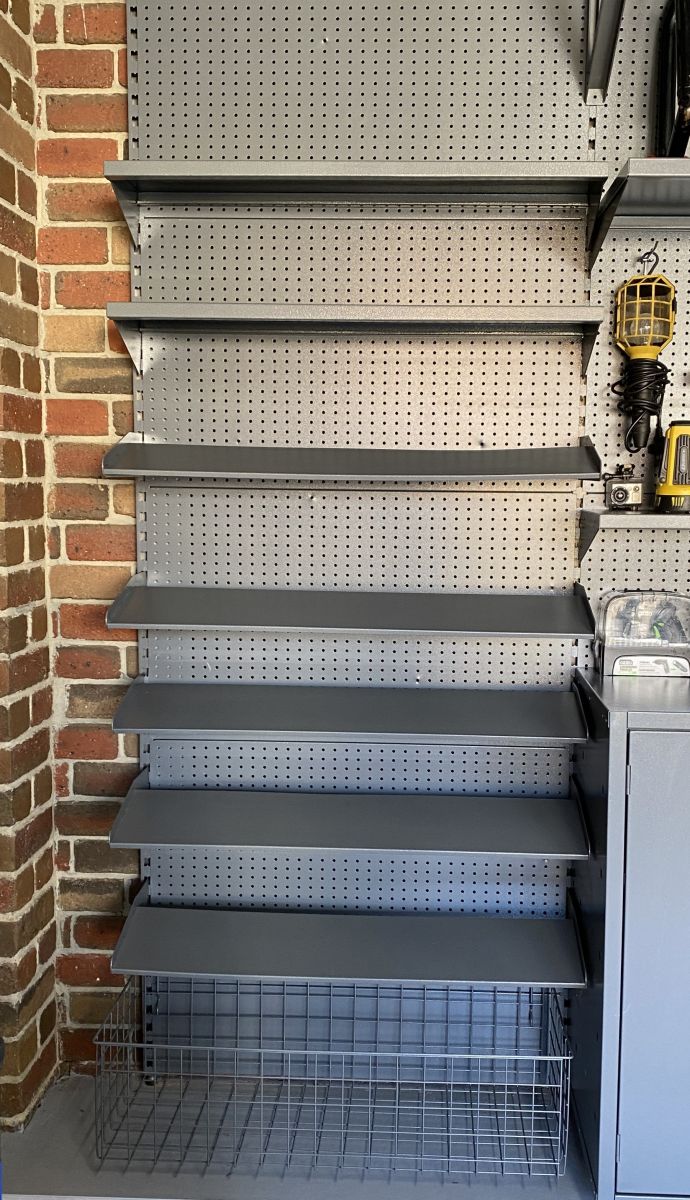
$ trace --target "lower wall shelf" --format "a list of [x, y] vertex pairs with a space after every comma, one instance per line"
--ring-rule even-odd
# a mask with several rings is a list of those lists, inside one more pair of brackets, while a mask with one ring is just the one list
[[205, 683], [157, 683], [139, 679], [130, 688], [114, 716], [114, 731], [147, 733], [155, 737], [190, 737], [204, 732], [225, 739], [263, 738], [296, 741], [310, 740], [445, 744], [501, 744], [556, 745], [587, 741], [587, 730], [575, 692], [551, 689], [397, 688]]
[[112, 958], [112, 970], [127, 974], [290, 980], [296, 979], [488, 984], [583, 988], [586, 983], [574, 922], [566, 919], [493, 918], [459, 915], [268, 912], [149, 906], [143, 903], [134, 905]]
[[111, 846], [154, 850], [162, 846], [238, 849], [265, 847], [298, 850], [337, 850], [507, 855], [539, 859], [587, 859], [588, 848], [575, 797], [396, 794], [333, 794], [214, 790], [150, 789], [143, 771], [131, 788], [111, 831]]

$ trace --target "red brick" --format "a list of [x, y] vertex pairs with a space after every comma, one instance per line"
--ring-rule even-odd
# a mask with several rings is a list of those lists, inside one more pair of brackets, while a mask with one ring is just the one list
[[57, 132], [96, 132], [127, 131], [127, 103], [125, 94], [85, 94], [83, 95], [49, 95], [46, 100], [46, 111], [48, 128]]
[[96, 3], [92, 4], [70, 4], [66, 6], [64, 17], [64, 40], [69, 43], [82, 44], [90, 44], [99, 43], [103, 44], [122, 43], [126, 41], [126, 8], [124, 3]]
[[39, 49], [36, 53], [38, 86], [51, 88], [110, 87], [113, 81], [114, 60], [112, 52], [107, 50], [75, 49]]
[[107, 182], [95, 183], [50, 183], [46, 191], [46, 202], [48, 217], [54, 221], [113, 221], [121, 219], [121, 213], [111, 185]]
[[[96, 1047], [94, 1041], [94, 1028], [61, 1028], [59, 1035], [60, 1047], [60, 1061], [82, 1074], [91, 1074], [95, 1073]], [[114, 977], [122, 987], [122, 976]]]
[[[6, 439], [0, 445], [0, 474], [4, 479], [19, 478], [23, 475], [23, 461], [22, 444], [16, 440]], [[8, 350], [4, 350], [4, 357], [8, 354]]]
[[17, 168], [17, 198], [20, 206], [25, 213], [35, 216], [37, 212], [37, 186], [35, 181], [23, 171]]
[[32, 561], [43, 560], [45, 556], [45, 529], [41, 525], [28, 528], [29, 557]]
[[0, 653], [10, 655], [17, 653], [24, 649], [27, 644], [27, 617], [23, 613], [13, 616], [5, 616], [0, 619]]
[[63, 912], [98, 912], [121, 913], [124, 903], [123, 884], [121, 880], [108, 878], [93, 878], [72, 877], [58, 880], [59, 909]]
[[42, 429], [42, 407], [41, 400], [37, 398], [15, 396], [6, 394], [0, 397], [0, 429], [7, 431], [12, 431], [28, 433], [40, 433]]
[[31, 19], [30, 0], [12, 0], [10, 5], [12, 18], [15, 24], [24, 34], [28, 34], [31, 30]]
[[35, 642], [43, 641], [47, 635], [47, 610], [44, 605], [34, 609], [31, 615], [32, 619], [31, 632], [32, 640]]
[[35, 726], [43, 723], [51, 717], [53, 709], [52, 700], [52, 688], [45, 688], [33, 693], [31, 699], [31, 724]]
[[44, 599], [45, 595], [45, 574], [42, 566], [29, 569], [31, 570], [12, 572], [7, 582], [7, 607], [21, 607], [32, 602]]
[[100, 647], [91, 647], [68, 646], [59, 648], [56, 663], [56, 674], [62, 678], [85, 679], [115, 679], [120, 677], [120, 656], [118, 651], [112, 648]]
[[42, 392], [42, 378], [41, 363], [38, 357], [34, 354], [24, 353], [22, 356], [22, 373], [23, 387], [26, 391], [30, 391], [38, 394]]
[[15, 743], [6, 749], [0, 751], [0, 783], [10, 783], [18, 780], [45, 762], [48, 756], [50, 748], [49, 730], [41, 729], [23, 741]]
[[54, 445], [54, 461], [56, 475], [61, 478], [100, 478], [102, 474], [102, 462], [105, 447], [84, 443], [59, 442]]
[[130, 291], [130, 277], [127, 271], [109, 271], [105, 272], [95, 271], [66, 271], [57, 273], [55, 284], [56, 301], [66, 308], [104, 308], [109, 301], [125, 301], [129, 299]]
[[[15, 204], [16, 192], [16, 173], [14, 164], [0, 157], [0, 199], [4, 200], [11, 204]], [[9, 108], [11, 101], [11, 76], [0, 63], [0, 103]]]
[[32, 781], [33, 803], [33, 807], [36, 808], [45, 804], [52, 798], [52, 772], [50, 766], [45, 766], [35, 775]]
[[112, 525], [104, 527], [85, 525], [71, 525], [66, 528], [66, 548], [68, 558], [81, 561], [134, 561], [136, 554], [135, 530], [133, 525]]
[[49, 498], [49, 513], [54, 517], [64, 519], [88, 519], [101, 520], [108, 516], [109, 508], [109, 497], [107, 485], [72, 483], [70, 484], [58, 484], [51, 490]]
[[49, 434], [94, 435], [102, 435], [108, 433], [108, 412], [106, 404], [99, 399], [48, 399], [46, 403], [46, 429]]
[[23, 654], [14, 656], [10, 665], [10, 682], [14, 691], [21, 691], [33, 686], [47, 679], [49, 668], [49, 654], [47, 646], [42, 646]]
[[107, 261], [108, 255], [107, 235], [105, 228], [87, 227], [82, 228], [53, 226], [39, 230], [38, 242], [38, 261], [42, 263], [56, 264], [103, 263]]
[[71, 718], [87, 720], [100, 719], [113, 720], [117, 708], [124, 696], [127, 689], [126, 685], [121, 683], [94, 683], [74, 682], [68, 689], [68, 698], [67, 715]]
[[4, 337], [23, 346], [36, 346], [38, 342], [38, 316], [36, 310], [10, 302], [0, 298], [0, 328], [2, 328]]
[[73, 925], [73, 939], [75, 945], [85, 949], [102, 950], [113, 950], [122, 930], [124, 921], [122, 917], [102, 915], [103, 916], [82, 916], [75, 919]]
[[112, 320], [107, 320], [107, 332], [109, 348], [116, 353], [124, 355], [128, 354], [128, 350], [116, 325]]
[[[56, 827], [62, 836], [96, 836], [105, 837], [109, 835], [120, 807], [119, 803], [112, 801], [91, 802], [87, 801], [60, 801], [56, 807]], [[77, 944], [94, 948], [105, 948], [105, 944], [95, 942], [89, 943], [84, 941]]]
[[56, 924], [54, 920], [43, 933], [40, 938], [38, 944], [39, 963], [43, 964], [52, 959], [56, 949], [57, 933]]
[[57, 978], [63, 983], [73, 986], [116, 986], [122, 982], [120, 976], [114, 976], [110, 969], [110, 954], [95, 954], [77, 953], [59, 955], [57, 962]]
[[139, 771], [139, 766], [125, 763], [99, 762], [80, 762], [74, 764], [74, 794], [97, 797], [124, 797]]
[[132, 630], [107, 629], [105, 622], [107, 606], [95, 604], [63, 604], [60, 609], [60, 633], [63, 638], [81, 640], [128, 642], [136, 640], [136, 633]]
[[0, 520], [13, 521], [19, 521], [35, 519], [43, 515], [43, 489], [40, 483], [23, 483], [8, 483], [0, 485]]
[[61, 357], [55, 361], [55, 388], [63, 393], [84, 394], [130, 394], [132, 389], [131, 363], [109, 356], [98, 358], [92, 357]]
[[117, 735], [113, 733], [110, 727], [93, 724], [75, 724], [64, 727], [57, 735], [55, 752], [57, 757], [71, 760], [82, 759], [107, 760], [116, 758], [118, 753], [118, 742]]
[[127, 88], [129, 83], [128, 74], [128, 62], [126, 49], [122, 49], [117, 52], [117, 73], [118, 81], [122, 87]]
[[1, 842], [0, 859], [2, 871], [17, 871], [26, 863], [44, 846], [51, 841], [53, 832], [53, 817], [52, 810], [48, 809], [39, 814], [32, 820], [11, 834], [4, 837]]
[[7, 705], [0, 706], [0, 741], [6, 742], [14, 740], [27, 731], [30, 725], [30, 702], [29, 697], [23, 697]]
[[84, 565], [54, 565], [50, 573], [52, 595], [56, 598], [92, 599], [113, 599], [122, 589], [131, 576], [131, 570], [126, 567], [103, 566]]
[[[25, 303], [29, 304], [35, 307], [39, 302], [38, 275], [36, 268], [24, 262], [19, 262], [19, 275], [21, 296]], [[30, 390], [36, 390], [33, 386]]]
[[37, 149], [37, 166], [39, 173], [47, 176], [58, 177], [78, 176], [83, 177], [102, 177], [104, 160], [117, 157], [118, 145], [113, 139], [79, 138], [54, 138], [39, 141]]
[[25, 442], [24, 449], [27, 476], [43, 478], [45, 471], [45, 451], [43, 442], [33, 439]]
[[34, 874], [32, 866], [28, 866], [22, 871], [16, 874], [7, 874], [0, 878], [0, 913], [5, 914], [17, 912], [26, 906], [34, 895]]
[[4, 17], [0, 17], [0, 45], [3, 59], [11, 66], [17, 70], [27, 79], [31, 77], [32, 69], [32, 55], [30, 43]]
[[35, 229], [33, 222], [13, 211], [0, 205], [0, 244], [20, 255], [30, 259], [34, 257], [36, 244]]
[[21, 79], [17, 78], [14, 82], [13, 91], [14, 104], [17, 112], [22, 120], [29, 124], [33, 124], [35, 117], [35, 106], [33, 90], [28, 83]]
[[76, 873], [99, 874], [126, 874], [133, 875], [138, 874], [139, 864], [139, 857], [137, 853], [129, 850], [111, 848], [106, 838], [87, 838], [74, 842], [75, 867]]
[[[0, 565], [9, 567], [23, 563], [25, 558], [25, 544], [24, 529], [20, 527], [8, 527], [0, 530]], [[5, 578], [4, 590], [9, 593], [9, 582]], [[2, 595], [2, 588], [0, 588], [0, 595]]]
[[55, 6], [52, 4], [44, 4], [41, 9], [37, 20], [34, 26], [34, 39], [37, 44], [47, 44], [56, 42], [57, 38], [57, 29], [55, 15]]
[[53, 1037], [47, 1044], [29, 1071], [20, 1080], [0, 1082], [0, 1110], [6, 1120], [23, 1115], [35, 1099], [41, 1095], [55, 1071], [57, 1063], [57, 1046]]
[[[8, 157], [17, 161], [28, 171], [33, 171], [35, 166], [35, 145], [33, 131], [19, 124], [14, 117], [0, 107], [0, 151], [4, 152]], [[2, 31], [0, 31], [0, 45], [2, 42]], [[29, 51], [29, 61], [31, 56]]]

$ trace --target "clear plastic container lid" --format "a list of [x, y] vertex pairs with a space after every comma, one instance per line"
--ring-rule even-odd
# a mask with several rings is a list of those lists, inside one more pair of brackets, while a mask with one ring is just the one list
[[607, 646], [643, 648], [647, 651], [663, 651], [663, 647], [690, 646], [690, 597], [672, 592], [652, 590], [613, 592], [603, 597], [597, 625], [597, 641]]

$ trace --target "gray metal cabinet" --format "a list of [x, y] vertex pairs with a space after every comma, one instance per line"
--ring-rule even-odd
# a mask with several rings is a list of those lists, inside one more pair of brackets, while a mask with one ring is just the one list
[[632, 731], [629, 736], [629, 783], [624, 921], [623, 972], [620, 1072], [618, 1192], [622, 1194], [684, 1196], [690, 1195], [690, 1102], [687, 1083], [690, 1078], [690, 1044], [686, 1031], [690, 990], [690, 739], [690, 732]]

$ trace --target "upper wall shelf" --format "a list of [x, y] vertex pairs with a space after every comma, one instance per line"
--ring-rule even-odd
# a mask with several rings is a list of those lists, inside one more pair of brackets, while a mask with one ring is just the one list
[[107, 477], [172, 477], [230, 479], [384, 481], [480, 481], [486, 479], [600, 479], [601, 465], [590, 439], [584, 437], [576, 447], [452, 451], [436, 450], [196, 445], [143, 442], [139, 434], [128, 434], [105, 454], [102, 473]]
[[324, 333], [329, 334], [379, 332], [423, 336], [477, 334], [540, 336], [583, 336], [583, 362], [586, 366], [597, 331], [605, 315], [604, 308], [587, 305], [423, 305], [234, 303], [167, 303], [144, 301], [111, 303], [107, 307], [107, 314], [117, 325], [137, 370], [142, 370], [142, 333], [147, 329], [189, 333], [196, 330], [246, 334]]
[[636, 228], [659, 228], [690, 229], [690, 159], [630, 159], [603, 197], [593, 228], [590, 242], [591, 260], [594, 263], [614, 219], [616, 226]]
[[497, 633], [515, 637], [574, 637], [590, 640], [594, 637], [593, 617], [584, 591], [580, 588], [569, 594], [547, 595], [400, 592], [340, 591], [161, 586], [149, 585], [137, 574], [111, 606], [106, 617], [108, 628], [165, 630], [202, 629], [302, 632], [306, 630], [334, 632], [360, 631], [392, 633], [461, 634], [478, 637]]
[[144, 203], [232, 202], [274, 204], [286, 201], [318, 202], [327, 199], [347, 201], [377, 201], [383, 203], [457, 201], [469, 203], [565, 203], [596, 204], [609, 173], [608, 164], [587, 162], [449, 162], [255, 161], [251, 162], [145, 161], [106, 162], [104, 172], [113, 185], [134, 240], [138, 238], [138, 205]]
[[633, 530], [658, 530], [672, 532], [690, 532], [690, 516], [660, 513], [655, 511], [642, 512], [601, 509], [581, 509], [580, 518], [579, 560], [582, 561], [600, 530], [610, 529]]
[[587, 730], [575, 691], [548, 689], [415, 688], [310, 685], [150, 682], [140, 678], [130, 687], [114, 715], [114, 731], [144, 733], [160, 738], [193, 737], [201, 734], [233, 740], [335, 741], [394, 744], [513, 744], [535, 746], [561, 745], [587, 741]]

